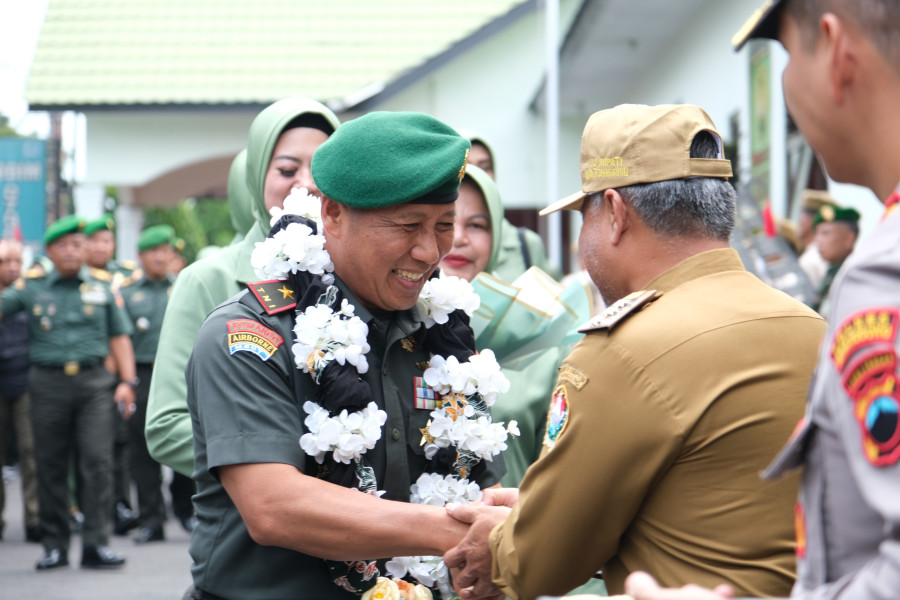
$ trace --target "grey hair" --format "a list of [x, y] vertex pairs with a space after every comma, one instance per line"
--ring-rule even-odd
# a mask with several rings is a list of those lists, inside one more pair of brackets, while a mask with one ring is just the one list
[[[735, 189], [725, 179], [700, 177], [631, 185], [617, 189], [624, 200], [631, 205], [639, 218], [662, 239], [689, 237], [710, 238], [727, 242], [734, 228], [736, 197]], [[720, 148], [718, 138], [710, 132], [702, 131], [695, 136], [690, 151], [692, 158], [718, 158]]]

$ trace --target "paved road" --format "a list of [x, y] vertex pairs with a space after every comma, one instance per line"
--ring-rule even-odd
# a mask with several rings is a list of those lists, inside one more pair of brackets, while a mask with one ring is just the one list
[[111, 546], [127, 557], [127, 563], [121, 569], [109, 571], [79, 569], [81, 546], [78, 536], [73, 537], [69, 558], [71, 567], [41, 573], [34, 569], [34, 563], [42, 554], [41, 544], [25, 543], [20, 481], [16, 480], [6, 485], [6, 507], [3, 515], [6, 525], [0, 545], [0, 599], [47, 600], [179, 600], [191, 580], [189, 569], [192, 561], [188, 553], [189, 536], [173, 517], [165, 525], [166, 541], [136, 546], [129, 537], [115, 536], [111, 537]]

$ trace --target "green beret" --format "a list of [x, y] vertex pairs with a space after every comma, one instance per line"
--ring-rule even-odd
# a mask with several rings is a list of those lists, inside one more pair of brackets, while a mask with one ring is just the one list
[[71, 215], [59, 219], [50, 225], [47, 229], [44, 235], [44, 244], [47, 245], [64, 236], [70, 234], [83, 232], [85, 225], [85, 220], [77, 215]]
[[817, 227], [820, 223], [827, 222], [843, 222], [855, 224], [860, 220], [860, 215], [855, 209], [836, 206], [826, 204], [820, 207], [813, 219], [813, 228]]
[[325, 196], [350, 207], [370, 209], [409, 203], [443, 204], [455, 201], [460, 181], [464, 175], [470, 143], [449, 126], [427, 114], [414, 112], [372, 112], [342, 125], [333, 135], [316, 150], [311, 163], [312, 176], [317, 186]]
[[162, 224], [149, 227], [144, 229], [141, 234], [138, 241], [138, 250], [141, 252], [162, 244], [171, 243], [175, 235], [175, 230], [169, 225]]
[[84, 234], [90, 236], [99, 231], [106, 230], [111, 231], [115, 231], [115, 221], [112, 215], [107, 214], [100, 218], [87, 223], [84, 228]]

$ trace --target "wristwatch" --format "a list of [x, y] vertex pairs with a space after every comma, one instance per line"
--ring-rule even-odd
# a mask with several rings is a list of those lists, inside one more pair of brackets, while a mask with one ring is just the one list
[[133, 388], [135, 388], [139, 385], [140, 381], [138, 377], [134, 377], [133, 379], [127, 380], [122, 379], [119, 383], [124, 383], [128, 385]]

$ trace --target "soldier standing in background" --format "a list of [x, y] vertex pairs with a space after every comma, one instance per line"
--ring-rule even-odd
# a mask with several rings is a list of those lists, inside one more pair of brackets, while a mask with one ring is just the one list
[[[131, 330], [119, 295], [111, 290], [108, 282], [96, 276], [104, 273], [84, 267], [84, 221], [75, 215], [58, 220], [48, 228], [44, 238], [47, 255], [54, 264], [53, 272], [21, 280], [0, 295], [0, 314], [7, 319], [22, 311], [28, 315], [31, 367], [29, 387], [38, 479], [39, 510], [45, 554], [36, 564], [38, 571], [67, 566], [70, 538], [68, 500], [68, 475], [71, 457], [75, 455], [82, 485], [80, 497], [85, 519], [82, 534], [82, 568], [120, 567], [126, 560], [108, 547], [110, 529], [113, 414], [117, 411], [108, 391], [115, 386], [114, 398], [124, 416], [130, 416], [135, 409], [133, 388], [136, 384], [133, 350], [129, 336]], [[114, 377], [102, 364], [110, 353], [114, 357], [121, 379], [117, 386]]]
[[[89, 267], [107, 272], [111, 289], [117, 291], [126, 277], [130, 276], [137, 266], [133, 262], [119, 263], [114, 258], [116, 249], [115, 230], [115, 221], [112, 215], [108, 214], [100, 218], [89, 222], [85, 225], [86, 247], [85, 261]], [[123, 535], [137, 526], [137, 519], [131, 505], [129, 465], [129, 437], [127, 427], [121, 416], [117, 412], [114, 416], [115, 424], [115, 433], [113, 451], [113, 514], [114, 532], [119, 535]], [[116, 365], [108, 358], [106, 368], [112, 373], [116, 373]], [[76, 480], [76, 487], [81, 484]]]
[[[28, 373], [30, 366], [28, 354], [28, 316], [23, 312], [0, 323], [0, 465], [4, 464], [3, 456], [7, 446], [7, 436], [11, 424], [17, 442], [19, 471], [23, 493], [26, 542], [40, 542], [41, 533], [38, 510], [37, 485], [32, 428], [29, 413], [29, 398], [27, 394]], [[0, 240], [0, 291], [10, 286], [21, 276], [23, 245], [15, 240]], [[4, 489], [0, 484], [0, 539], [2, 539], [4, 524], [2, 517], [5, 501]]]
[[126, 423], [130, 438], [131, 474], [137, 488], [139, 530], [133, 540], [137, 544], [165, 540], [163, 524], [166, 518], [166, 510], [162, 490], [162, 473], [160, 464], [151, 457], [147, 448], [144, 431], [150, 382], [164, 313], [174, 278], [167, 272], [173, 251], [171, 243], [175, 236], [174, 229], [168, 225], [156, 225], [143, 230], [138, 242], [139, 260], [142, 267], [122, 283], [121, 293], [134, 329], [132, 335], [138, 381], [136, 391], [136, 410]]

